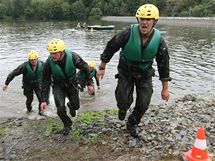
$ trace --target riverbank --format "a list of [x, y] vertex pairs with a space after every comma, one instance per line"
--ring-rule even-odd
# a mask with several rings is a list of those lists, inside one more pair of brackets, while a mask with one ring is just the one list
[[73, 128], [69, 136], [63, 136], [59, 131], [63, 126], [57, 117], [48, 117], [37, 120], [31, 120], [24, 118], [13, 118], [1, 120], [0, 131], [1, 144], [0, 145], [0, 160], [11, 161], [36, 161], [40, 160], [55, 161], [102, 161], [100, 160], [109, 161], [179, 161], [181, 157], [182, 152], [191, 149], [194, 143], [198, 128], [204, 127], [207, 138], [207, 143], [211, 157], [215, 156], [215, 97], [203, 99], [193, 95], [187, 95], [179, 99], [173, 104], [169, 105], [163, 104], [156, 106], [151, 106], [143, 118], [138, 127], [140, 134], [140, 139], [133, 139], [128, 133], [125, 126], [125, 122], [117, 120], [117, 110], [110, 110], [102, 112], [85, 112], [79, 113], [73, 120]]
[[[158, 21], [158, 24], [164, 25], [163, 24], [167, 25], [176, 26], [195, 26], [200, 25], [206, 27], [210, 27], [215, 26], [215, 17], [160, 17]], [[102, 21], [120, 22], [125, 22], [136, 23], [137, 21], [135, 17], [130, 16], [105, 16], [107, 17], [102, 17]]]

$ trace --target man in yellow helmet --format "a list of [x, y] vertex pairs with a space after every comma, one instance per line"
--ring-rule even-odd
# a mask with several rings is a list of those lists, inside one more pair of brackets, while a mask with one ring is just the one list
[[38, 61], [39, 55], [39, 54], [37, 51], [33, 50], [29, 52], [28, 53], [28, 61], [27, 61], [23, 63], [15, 69], [8, 75], [4, 85], [3, 87], [3, 91], [6, 91], [10, 82], [17, 76], [22, 74], [23, 76], [23, 82], [22, 80], [23, 86], [22, 85], [23, 90], [23, 94], [27, 97], [26, 101], [27, 113], [33, 112], [32, 111], [32, 107], [33, 97], [34, 91], [39, 101], [39, 115], [45, 116], [44, 115], [44, 113], [40, 110], [41, 98], [41, 82], [42, 74], [43, 62], [39, 60]]
[[[92, 93], [91, 94], [91, 95], [95, 95], [94, 83], [93, 78], [96, 80], [96, 84], [98, 89], [100, 89], [100, 85], [99, 80], [97, 76], [96, 63], [97, 62], [90, 60], [92, 61], [88, 61], [87, 63], [90, 71], [90, 75], [91, 81], [93, 85], [94, 92]], [[81, 70], [79, 70], [79, 72], [77, 74], [78, 83], [80, 91], [83, 92], [85, 87], [86, 87], [87, 79], [85, 73]]]
[[116, 77], [118, 81], [115, 93], [117, 102], [117, 105], [119, 109], [118, 116], [120, 120], [124, 120], [126, 116], [127, 111], [130, 107], [133, 101], [133, 96], [134, 86], [136, 86], [136, 103], [133, 110], [126, 123], [127, 129], [133, 137], [138, 137], [137, 126], [140, 122], [142, 117], [147, 110], [148, 109], [153, 91], [152, 84], [152, 78], [155, 74], [152, 66], [154, 59], [156, 60], [158, 69], [159, 77], [162, 83], [162, 87], [161, 96], [163, 100], [168, 101], [170, 96], [167, 82], [171, 80], [169, 72], [169, 55], [168, 51], [167, 46], [159, 31], [154, 27], [157, 22], [159, 18], [159, 11], [157, 7], [151, 4], [146, 4], [139, 7], [136, 13], [136, 17], [138, 24], [134, 24], [123, 30], [114, 36], [108, 43], [104, 51], [101, 55], [101, 63], [99, 67], [98, 75], [102, 78], [105, 73], [106, 63], [108, 63], [114, 54], [121, 48], [119, 64], [118, 65], [118, 73]]
[[47, 50], [51, 54], [48, 58], [45, 63], [43, 72], [42, 77], [42, 97], [41, 110], [44, 111], [47, 105], [46, 100], [49, 88], [52, 83], [52, 87], [54, 98], [55, 104], [57, 108], [57, 113], [59, 117], [62, 121], [64, 125], [64, 128], [62, 132], [65, 136], [69, 134], [71, 128], [72, 122], [66, 111], [65, 100], [66, 96], [70, 101], [66, 104], [69, 108], [71, 116], [74, 117], [76, 116], [76, 110], [78, 110], [80, 106], [79, 99], [79, 93], [76, 75], [76, 68], [81, 69], [85, 73], [87, 78], [87, 82], [88, 92], [91, 93], [93, 92], [93, 89], [90, 77], [90, 74], [87, 63], [77, 54], [70, 49], [65, 48], [64, 42], [60, 39], [52, 39], [48, 44]]

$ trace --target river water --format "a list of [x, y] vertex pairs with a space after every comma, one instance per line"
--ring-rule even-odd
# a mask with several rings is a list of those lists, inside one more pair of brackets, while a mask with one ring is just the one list
[[[99, 22], [103, 24], [113, 24], [116, 26], [115, 30], [103, 31], [74, 30], [75, 23], [71, 22], [0, 22], [0, 33], [1, 37], [0, 42], [1, 49], [0, 56], [0, 83], [2, 87], [8, 74], [24, 61], [26, 61], [27, 52], [34, 49], [40, 51], [40, 60], [46, 60], [48, 53], [46, 49], [48, 41], [54, 38], [59, 38], [65, 40], [65, 45], [77, 53], [85, 60], [95, 60], [98, 66], [100, 61], [99, 59], [100, 55], [104, 49], [106, 44], [114, 34], [130, 23], [126, 22]], [[197, 94], [203, 97], [208, 97], [214, 95], [215, 87], [215, 26], [207, 26], [207, 24], [191, 25], [181, 24], [179, 19], [178, 21], [179, 25], [169, 25], [166, 23], [158, 24], [157, 27], [161, 32], [168, 45], [170, 56], [170, 64], [172, 81], [170, 83], [170, 87], [171, 97], [169, 103], [173, 102], [178, 98], [183, 96], [186, 94]], [[114, 76], [117, 72], [116, 68], [118, 61], [118, 53], [116, 53], [108, 65], [107, 64], [106, 74], [103, 80], [101, 80], [101, 89], [96, 92], [96, 96], [93, 98], [86, 97], [88, 98], [81, 97], [81, 111], [90, 110], [102, 110], [110, 108], [116, 108], [116, 103], [114, 93], [116, 82]], [[26, 115], [25, 98], [22, 93], [21, 84], [22, 80], [22, 76], [17, 76], [10, 84], [7, 92], [2, 92], [2, 88], [0, 91], [0, 117], [9, 117]], [[158, 79], [158, 73], [155, 62], [156, 75], [153, 80], [154, 92], [151, 104], [165, 103], [161, 100], [160, 94], [161, 90], [161, 83]], [[53, 101], [53, 97], [51, 94], [51, 106], [49, 106], [47, 111], [50, 115], [56, 113], [56, 109]], [[37, 112], [37, 101], [34, 101], [34, 108], [36, 114]], [[190, 24], [192, 24], [192, 20], [190, 20]]]

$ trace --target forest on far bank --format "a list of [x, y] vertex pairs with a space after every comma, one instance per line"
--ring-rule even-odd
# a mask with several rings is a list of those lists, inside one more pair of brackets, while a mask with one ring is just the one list
[[93, 19], [98, 19], [103, 16], [134, 16], [138, 7], [144, 4], [149, 3], [156, 5], [160, 11], [160, 16], [175, 16], [186, 17], [190, 16], [195, 17], [215, 17], [215, 0], [0, 0], [0, 19], [4, 19], [33, 20], [76, 20], [81, 21]]

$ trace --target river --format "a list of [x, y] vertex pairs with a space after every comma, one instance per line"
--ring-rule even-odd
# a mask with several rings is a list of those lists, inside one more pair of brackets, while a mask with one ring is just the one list
[[[0, 22], [0, 33], [1, 37], [0, 42], [1, 47], [0, 58], [0, 83], [2, 87], [8, 74], [19, 65], [26, 60], [26, 55], [29, 50], [38, 50], [40, 53], [40, 59], [45, 61], [49, 54], [46, 49], [48, 41], [54, 38], [59, 38], [65, 41], [65, 45], [77, 53], [85, 60], [95, 60], [98, 67], [100, 55], [104, 49], [106, 44], [111, 38], [116, 33], [126, 26], [130, 24], [129, 22], [96, 22], [102, 24], [113, 24], [116, 26], [114, 30], [104, 31], [74, 30], [75, 22], [62, 22]], [[177, 19], [178, 25], [171, 25], [167, 23], [158, 23], [156, 27], [161, 30], [162, 35], [167, 43], [170, 55], [170, 64], [172, 81], [170, 83], [170, 87], [171, 97], [169, 103], [173, 102], [178, 98], [183, 96], [186, 94], [196, 94], [202, 97], [208, 97], [214, 95], [215, 87], [215, 29], [214, 25], [200, 24], [191, 25], [193, 20], [189, 20], [189, 25], [181, 23], [181, 21]], [[117, 66], [119, 56], [117, 52], [107, 66], [105, 77], [101, 82], [101, 89], [96, 91], [96, 96], [93, 98], [81, 98], [81, 111], [98, 110], [102, 110], [110, 108], [116, 108], [116, 103], [114, 93], [116, 82], [114, 76], [117, 72], [116, 68]], [[17, 117], [26, 115], [25, 98], [22, 93], [23, 92], [21, 88], [22, 76], [18, 76], [10, 83], [7, 92], [2, 92], [2, 88], [0, 91], [0, 117]], [[161, 88], [161, 83], [158, 79], [158, 74], [156, 66], [154, 62], [154, 67], [156, 70], [156, 75], [153, 80], [154, 91], [151, 104], [165, 103], [161, 100], [160, 94]], [[50, 115], [57, 113], [54, 104], [53, 97], [51, 94], [51, 106], [48, 106], [48, 111]], [[34, 108], [36, 114], [37, 112], [37, 101], [34, 101]]]

